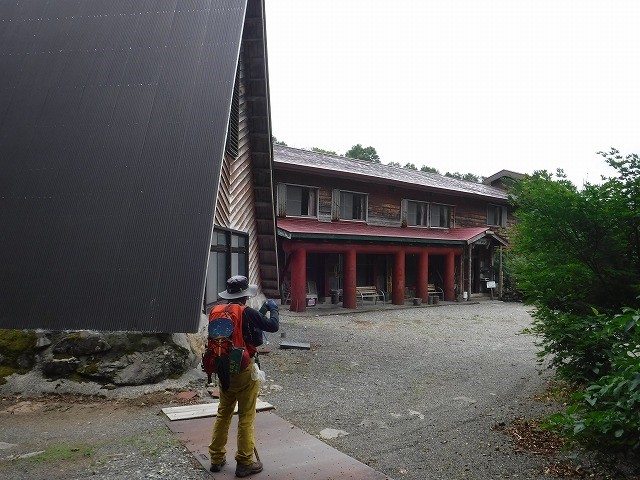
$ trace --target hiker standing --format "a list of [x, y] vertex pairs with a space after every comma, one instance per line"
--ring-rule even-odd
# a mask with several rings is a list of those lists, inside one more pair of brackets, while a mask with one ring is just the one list
[[[256, 347], [261, 344], [262, 331], [277, 332], [279, 328], [279, 315], [277, 303], [269, 299], [259, 311], [245, 305], [247, 298], [255, 296], [258, 289], [256, 285], [249, 284], [247, 277], [238, 275], [227, 279], [226, 290], [218, 294], [222, 298], [228, 300], [227, 304], [217, 305], [210, 313], [210, 320], [219, 316], [232, 317], [234, 324], [233, 339], [244, 343], [245, 348], [239, 373], [230, 376], [227, 385], [222, 385], [219, 391], [219, 405], [209, 450], [211, 461], [211, 471], [218, 473], [226, 463], [226, 447], [228, 432], [236, 403], [238, 404], [238, 426], [236, 462], [236, 476], [243, 477], [262, 471], [263, 466], [258, 457], [254, 462], [253, 454], [255, 449], [254, 424], [256, 413], [256, 405], [259, 389], [259, 380], [252, 378], [252, 373], [256, 367], [255, 363]], [[262, 313], [262, 309], [269, 311], [269, 317]]]

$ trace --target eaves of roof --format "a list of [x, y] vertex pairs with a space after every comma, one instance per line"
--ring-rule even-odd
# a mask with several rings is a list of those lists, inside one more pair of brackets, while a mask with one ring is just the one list
[[279, 236], [289, 239], [309, 240], [360, 241], [365, 241], [404, 243], [413, 243], [445, 245], [466, 245], [486, 236], [491, 236], [504, 246], [508, 243], [497, 235], [488, 227], [472, 227], [468, 228], [436, 229], [413, 227], [406, 227], [372, 226], [362, 222], [341, 221], [337, 222], [321, 222], [311, 218], [277, 218], [277, 230]]

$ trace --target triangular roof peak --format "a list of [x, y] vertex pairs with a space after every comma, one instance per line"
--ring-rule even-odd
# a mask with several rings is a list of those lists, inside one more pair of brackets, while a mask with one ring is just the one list
[[483, 184], [498, 188], [505, 190], [512, 186], [514, 182], [523, 178], [524, 174], [504, 169], [486, 178], [483, 180]]
[[491, 184], [497, 180], [505, 177], [513, 179], [518, 180], [524, 177], [524, 174], [509, 170], [504, 169], [484, 179], [483, 183], [487, 184]]

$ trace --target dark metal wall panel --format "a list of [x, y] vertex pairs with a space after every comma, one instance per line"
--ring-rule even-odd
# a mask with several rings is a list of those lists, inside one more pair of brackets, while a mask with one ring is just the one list
[[247, 0], [15, 0], [0, 3], [0, 254], [0, 328], [96, 329], [100, 330], [195, 331], [199, 321], [217, 189]]

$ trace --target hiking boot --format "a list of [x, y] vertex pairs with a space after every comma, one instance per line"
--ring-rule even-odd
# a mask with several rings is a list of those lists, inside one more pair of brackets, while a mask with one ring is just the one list
[[238, 463], [236, 469], [235, 475], [238, 477], [244, 477], [252, 474], [261, 472], [263, 469], [263, 465], [259, 460], [250, 464], [244, 464]]
[[224, 459], [219, 463], [211, 463], [210, 470], [210, 471], [215, 472], [219, 472], [226, 463], [226, 459]]

